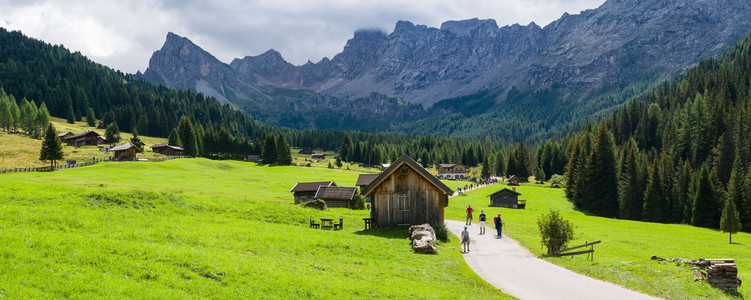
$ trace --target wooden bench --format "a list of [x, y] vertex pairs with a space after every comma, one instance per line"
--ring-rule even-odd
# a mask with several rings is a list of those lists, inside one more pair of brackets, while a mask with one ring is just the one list
[[373, 229], [373, 219], [371, 218], [363, 218], [363, 219], [365, 223], [365, 230], [368, 230]]
[[[553, 253], [557, 256], [571, 256], [583, 254], [588, 254], [587, 258], [593, 261], [594, 251], [593, 245], [601, 243], [599, 239], [598, 241], [591, 242], [580, 245], [559, 250]], [[569, 251], [586, 247], [588, 246], [591, 248], [586, 250], [576, 251], [569, 252]]]
[[314, 218], [312, 216], [310, 219], [310, 228], [320, 228], [321, 223], [316, 223]]
[[333, 225], [333, 229], [336, 230], [337, 230], [337, 228], [341, 230], [342, 228], [343, 230], [343, 218], [340, 218], [339, 223], [334, 223]]

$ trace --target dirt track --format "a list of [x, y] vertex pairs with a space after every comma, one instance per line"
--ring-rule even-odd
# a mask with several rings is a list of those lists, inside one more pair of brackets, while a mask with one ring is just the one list
[[[502, 239], [497, 238], [495, 229], [491, 226], [486, 228], [486, 235], [479, 235], [479, 224], [472, 224], [468, 229], [471, 239], [470, 252], [464, 254], [466, 262], [475, 272], [489, 283], [505, 293], [520, 299], [606, 299], [610, 300], [621, 299], [658, 299], [651, 296], [636, 292], [617, 285], [588, 277], [558, 266], [534, 256], [517, 242], [504, 235]], [[450, 231], [459, 236], [465, 224], [461, 221], [447, 220], [446, 225]]]

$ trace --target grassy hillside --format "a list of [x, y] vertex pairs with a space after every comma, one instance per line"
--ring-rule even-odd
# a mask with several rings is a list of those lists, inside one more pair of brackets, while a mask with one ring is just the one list
[[[49, 162], [44, 161], [39, 161], [39, 154], [42, 143], [42, 139], [34, 139], [21, 134], [8, 134], [3, 131], [0, 135], [0, 169], [24, 168], [48, 166]], [[79, 162], [91, 161], [93, 158], [100, 159], [104, 159], [111, 156], [111, 154], [106, 155], [96, 146], [91, 146], [73, 147], [64, 145], [63, 150], [65, 154], [64, 160], [75, 160]], [[55, 127], [58, 133], [69, 131], [75, 134], [83, 133], [88, 130], [95, 131], [101, 135], [104, 135], [105, 130], [87, 126], [86, 122], [77, 122], [74, 124], [69, 124], [63, 119], [51, 117], [51, 122]], [[168, 139], [143, 136], [138, 136], [146, 145], [144, 153], [137, 154], [139, 158], [148, 158], [163, 157], [163, 155], [151, 152], [150, 146], [155, 144], [166, 143]], [[129, 142], [132, 137], [132, 133], [121, 132], [122, 142]]]
[[[572, 204], [566, 200], [562, 189], [553, 189], [535, 185], [529, 185], [517, 187], [521, 199], [527, 199], [527, 207], [523, 210], [489, 207], [490, 200], [487, 196], [505, 185], [495, 185], [469, 192], [464, 196], [452, 197], [446, 212], [446, 218], [463, 220], [468, 203], [477, 210], [484, 209], [489, 218], [501, 213], [506, 226], [503, 231], [519, 241], [535, 255], [542, 256], [547, 260], [586, 275], [612, 282], [654, 295], [670, 299], [725, 298], [741, 298], [751, 296], [751, 287], [745, 282], [739, 289], [741, 296], [733, 296], [714, 289], [705, 284], [694, 283], [691, 268], [667, 262], [660, 263], [649, 260], [652, 255], [668, 258], [676, 257], [689, 259], [710, 258], [734, 258], [739, 268], [739, 277], [745, 281], [751, 279], [751, 234], [743, 233], [733, 235], [734, 244], [728, 244], [728, 234], [715, 230], [683, 225], [662, 224], [621, 220], [590, 216], [574, 210]], [[563, 217], [575, 224], [575, 239], [570, 246], [602, 239], [602, 244], [596, 245], [594, 261], [589, 261], [583, 256], [558, 258], [545, 256], [546, 251], [541, 244], [536, 222], [538, 217], [551, 209], [560, 210]]]
[[[404, 229], [362, 232], [362, 219], [368, 212], [338, 209], [322, 212], [293, 205], [289, 190], [296, 181], [334, 180], [341, 185], [354, 185], [357, 172], [316, 168], [259, 166], [250, 163], [196, 159], [180, 159], [162, 162], [107, 162], [88, 167], [51, 172], [3, 174], [0, 183], [0, 241], [0, 294], [12, 298], [206, 298], [384, 298], [495, 299], [507, 297], [482, 280], [465, 265], [454, 237], [450, 243], [439, 245], [439, 255], [417, 255], [412, 252]], [[344, 218], [344, 231], [327, 231], [308, 228], [308, 217]]]

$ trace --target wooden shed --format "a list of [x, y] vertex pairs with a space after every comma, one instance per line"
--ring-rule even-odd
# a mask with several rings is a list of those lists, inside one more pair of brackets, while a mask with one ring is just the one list
[[351, 202], [354, 196], [356, 191], [355, 187], [324, 186], [323, 186], [319, 186], [317, 191], [313, 199], [319, 199], [325, 201], [328, 208], [351, 208]]
[[152, 146], [152, 151], [163, 155], [174, 156], [179, 156], [183, 154], [183, 148], [166, 144], [156, 144]]
[[519, 200], [518, 196], [522, 195], [514, 189], [503, 188], [489, 195], [490, 199], [490, 206], [504, 207], [515, 208], [525, 208], [526, 200]]
[[361, 194], [365, 188], [379, 176], [379, 174], [359, 174], [356, 182], [356, 186], [360, 189]]
[[299, 154], [304, 154], [309, 155], [313, 154], [313, 150], [310, 148], [305, 148], [301, 149], [298, 153]]
[[294, 199], [294, 203], [299, 204], [313, 200], [320, 186], [337, 186], [334, 181], [326, 181], [324, 182], [299, 182], [289, 191], [293, 193]]
[[361, 194], [371, 197], [371, 217], [377, 227], [392, 227], [400, 225], [410, 225], [428, 223], [434, 225], [444, 225], [444, 205], [448, 196], [454, 194], [452, 190], [408, 156], [402, 155], [368, 185]]
[[519, 178], [517, 176], [513, 175], [510, 178], [509, 176], [508, 183], [506, 183], [510, 186], [519, 186]]
[[72, 132], [68, 131], [67, 132], [59, 133], [58, 136], [61, 141], [61, 142], [65, 142], [67, 138], [68, 138], [74, 135]]
[[311, 154], [312, 159], [325, 159], [326, 157], [325, 153], [315, 153]]
[[134, 161], [136, 158], [136, 153], [140, 152], [140, 149], [135, 145], [128, 143], [127, 143], [111, 148], [110, 151], [114, 153], [113, 160], [118, 161]]
[[88, 131], [83, 133], [75, 135], [71, 135], [64, 140], [68, 146], [73, 146], [77, 147], [82, 146], [93, 145], [95, 146], [103, 143], [107, 140], [94, 131]]

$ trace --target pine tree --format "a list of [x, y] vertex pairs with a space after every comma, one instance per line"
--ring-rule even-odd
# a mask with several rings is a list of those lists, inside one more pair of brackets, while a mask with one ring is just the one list
[[343, 166], [341, 158], [341, 156], [336, 156], [335, 165], [336, 163], [337, 168], [341, 168]]
[[352, 138], [349, 132], [346, 132], [343, 138], [339, 155], [341, 156], [343, 160], [347, 161], [351, 161], [351, 152], [353, 151], [353, 147]]
[[141, 140], [138, 135], [138, 132], [136, 128], [134, 128], [132, 133], [133, 137], [130, 139], [130, 143], [136, 146], [137, 147], [139, 152], [143, 152], [144, 143]]
[[736, 209], [735, 202], [732, 198], [728, 198], [725, 202], [721, 217], [720, 224], [720, 229], [724, 232], [729, 233], [729, 243], [732, 244], [732, 234], [739, 232], [743, 226], [740, 222], [739, 213]]
[[710, 177], [708, 168], [705, 162], [697, 175], [696, 184], [696, 191], [694, 197], [694, 203], [692, 211], [692, 225], [702, 227], [715, 228], [719, 223], [719, 211], [715, 188]]
[[657, 159], [654, 159], [649, 170], [649, 174], [647, 182], [647, 187], [644, 193], [642, 220], [652, 222], [661, 222], [664, 220], [663, 201], [664, 201], [663, 188], [661, 180], [660, 171]]
[[273, 134], [268, 134], [265, 139], [264, 142], [262, 157], [264, 164], [268, 164], [270, 165], [275, 163], [278, 156], [276, 148], [276, 140]]
[[672, 214], [675, 219], [671, 222], [680, 223], [691, 223], [691, 209], [693, 205], [693, 198], [690, 192], [691, 185], [692, 171], [689, 161], [685, 160], [683, 163], [678, 165], [682, 167], [677, 168], [676, 177], [673, 188], [674, 201], [673, 202]]
[[72, 124], [76, 123], [75, 122], [75, 116], [72, 105], [71, 107], [70, 105], [66, 113], [66, 119], [67, 123]]
[[50, 123], [50, 114], [45, 103], [42, 103], [37, 113], [36, 118], [34, 122], [35, 123], [34, 128], [34, 132], [33, 136], [36, 138], [41, 137], [43, 132], [46, 127], [46, 125]]
[[618, 215], [618, 185], [614, 142], [614, 138], [603, 120], [596, 128], [594, 144], [591, 155], [587, 161], [587, 172], [585, 185], [588, 197], [583, 201], [584, 207], [591, 212], [601, 216], [614, 217]]
[[105, 132], [105, 137], [107, 141], [110, 145], [114, 145], [120, 142], [121, 138], [119, 128], [116, 122], [111, 122], [108, 126]]
[[168, 138], [168, 144], [174, 146], [182, 146], [182, 144], [180, 140], [179, 134], [177, 130], [177, 127], [175, 127], [171, 132]]
[[276, 165], [291, 165], [292, 163], [291, 151], [283, 135], [280, 134], [276, 141], [276, 148], [277, 156]]
[[640, 220], [643, 207], [643, 191], [640, 186], [639, 181], [641, 177], [640, 170], [637, 159], [638, 154], [635, 140], [630, 138], [626, 147], [625, 157], [622, 159], [620, 180], [619, 181], [619, 194], [620, 214], [621, 218], [632, 220]]
[[49, 160], [51, 164], [51, 168], [55, 166], [55, 161], [63, 159], [64, 155], [62, 150], [62, 146], [59, 138], [55, 129], [51, 123], [49, 123], [46, 130], [44, 139], [40, 153], [39, 161]]
[[191, 120], [186, 116], [182, 116], [178, 124], [177, 130], [181, 141], [184, 155], [196, 157], [200, 155], [199, 151], [198, 138], [196, 130]]
[[502, 148], [501, 150], [499, 150], [494, 161], [494, 172], [500, 175], [502, 175], [506, 174], [506, 163], [505, 152]]
[[86, 117], [87, 125], [92, 127], [96, 126], [96, 120], [95, 113], [93, 108], [88, 108], [87, 111]]
[[481, 176], [486, 179], [490, 177], [491, 169], [488, 156], [487, 155], [483, 158], [482, 167]]

